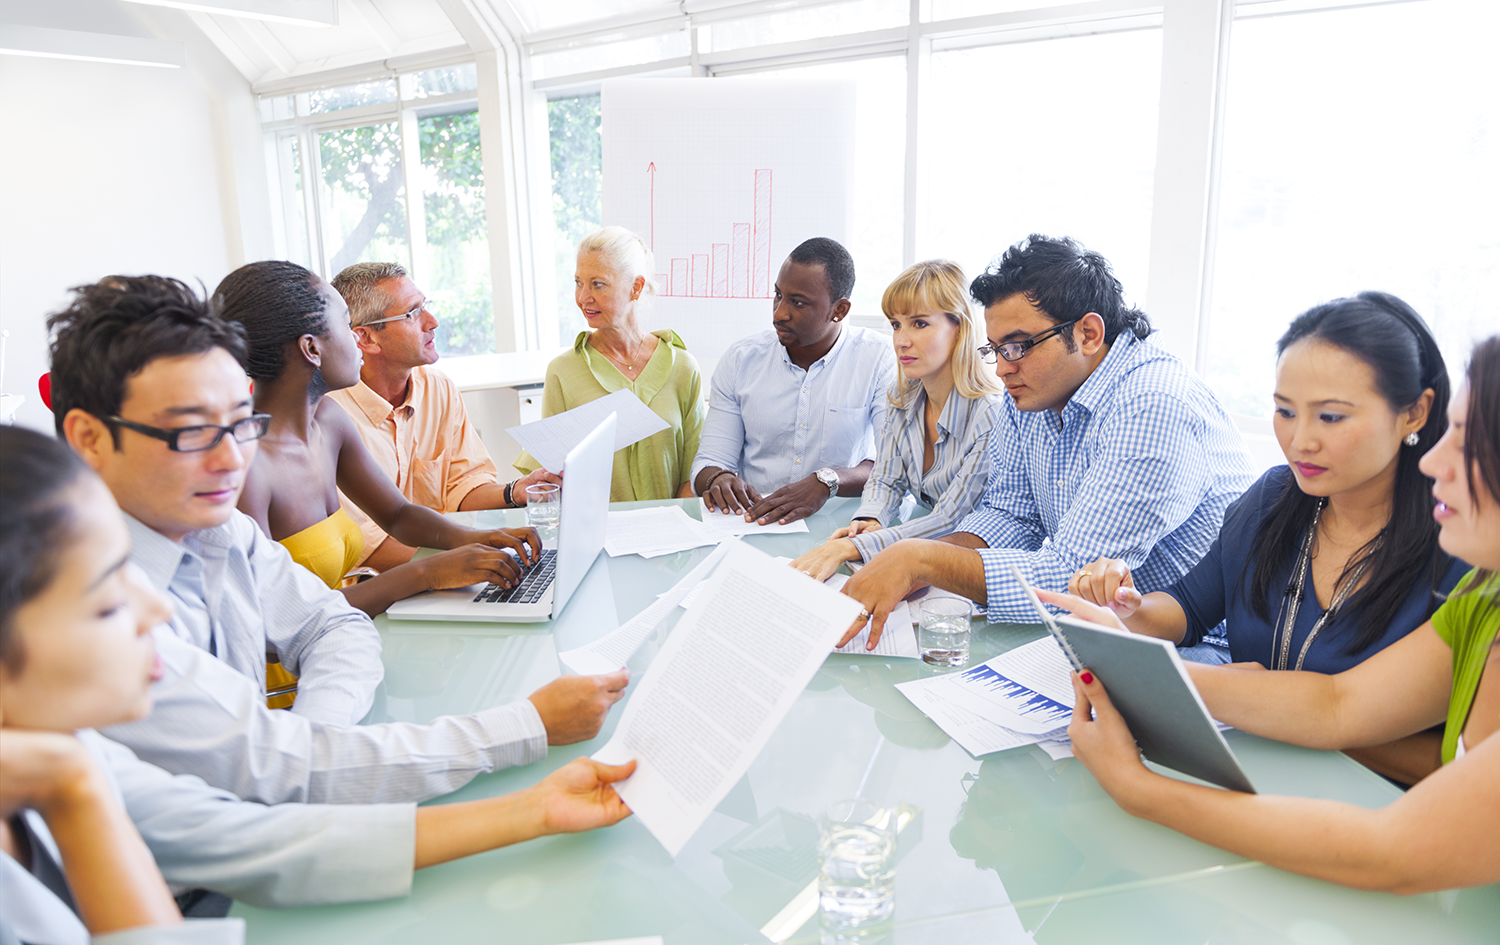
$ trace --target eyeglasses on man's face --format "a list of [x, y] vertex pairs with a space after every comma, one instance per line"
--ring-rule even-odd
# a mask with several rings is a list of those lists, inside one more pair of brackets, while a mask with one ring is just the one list
[[179, 452], [193, 452], [210, 450], [218, 446], [225, 434], [231, 435], [236, 442], [243, 443], [257, 440], [266, 434], [271, 416], [265, 413], [255, 413], [228, 425], [217, 425], [209, 424], [170, 429], [155, 427], [129, 421], [117, 416], [107, 417], [107, 422], [166, 442], [169, 450]]
[[429, 301], [424, 299], [412, 309], [403, 314], [374, 320], [364, 323], [366, 327], [406, 319], [416, 320], [424, 311], [432, 313], [432, 307]]
[[997, 355], [1009, 362], [1019, 361], [1026, 356], [1030, 349], [1076, 323], [1078, 318], [1057, 324], [1044, 331], [1024, 339], [998, 344], [987, 344], [978, 348], [978, 352], [985, 363], [996, 364]]

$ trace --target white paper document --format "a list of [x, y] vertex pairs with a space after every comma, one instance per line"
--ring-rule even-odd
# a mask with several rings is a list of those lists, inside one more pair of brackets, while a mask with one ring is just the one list
[[[902, 658], [920, 658], [911, 611], [906, 601], [902, 601], [889, 613], [881, 636], [874, 650], [866, 650], [870, 629], [870, 623], [844, 647], [834, 649], [835, 653]], [[826, 581], [826, 585], [840, 591], [850, 577], [837, 572]]]
[[[1044, 637], [1000, 655], [968, 670], [897, 684], [896, 688], [965, 748], [976, 755], [1029, 744], [1066, 738], [1065, 729], [1071, 718], [1074, 703], [1070, 666], [1052, 637]], [[1050, 755], [1058, 746], [1049, 747]]]
[[567, 454], [611, 413], [616, 414], [615, 450], [621, 449], [667, 428], [668, 424], [629, 390], [621, 390], [551, 417], [510, 428], [506, 431], [546, 469], [555, 473], [562, 472]]
[[630, 696], [612, 739], [593, 757], [615, 765], [635, 758], [638, 767], [631, 777], [615, 785], [620, 797], [674, 858], [750, 765], [859, 610], [859, 603], [803, 576], [793, 574], [769, 556], [744, 543], [735, 542], [709, 580], [706, 596], [681, 620]]
[[805, 519], [785, 524], [771, 523], [760, 525], [753, 521], [746, 522], [742, 514], [733, 512], [727, 513], [710, 510], [700, 497], [699, 510], [701, 522], [724, 534], [739, 536], [800, 533], [809, 532]]
[[[869, 624], [853, 639], [843, 647], [834, 647], [831, 652], [853, 655], [864, 655], [900, 658], [920, 658], [909, 606], [903, 600], [891, 613], [887, 620], [883, 633], [874, 650], [865, 650], [869, 634]], [[683, 597], [679, 605], [685, 609], [691, 609], [706, 589], [707, 584], [701, 584]], [[841, 590], [850, 576], [836, 573], [824, 583], [834, 590]], [[776, 558], [780, 562], [788, 565], [792, 559]]]
[[686, 513], [679, 505], [608, 512], [604, 550], [612, 557], [634, 554], [649, 558], [708, 545], [715, 545], [724, 540], [724, 535], [706, 527]]
[[574, 672], [587, 675], [612, 672], [624, 666], [665, 616], [675, 607], [707, 577], [738, 541], [728, 538], [651, 605], [611, 633], [583, 647], [558, 653], [559, 659]]

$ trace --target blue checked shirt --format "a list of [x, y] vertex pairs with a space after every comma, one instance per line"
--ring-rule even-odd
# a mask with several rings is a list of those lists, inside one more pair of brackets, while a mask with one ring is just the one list
[[989, 546], [979, 551], [984, 566], [990, 621], [1035, 622], [1035, 613], [1008, 572], [1014, 563], [1036, 587], [1063, 591], [1072, 573], [1103, 556], [1125, 559], [1142, 593], [1166, 589], [1198, 562], [1219, 532], [1225, 509], [1255, 478], [1248, 450], [1225, 410], [1208, 388], [1173, 355], [1126, 332], [1119, 335], [1102, 362], [1061, 411], [1021, 412], [1008, 397], [999, 412], [989, 448], [993, 466], [981, 505], [955, 531], [975, 534]]
[[735, 342], [720, 359], [712, 377], [708, 412], [692, 469], [692, 481], [709, 465], [731, 470], [764, 495], [812, 475], [819, 468], [849, 468], [875, 456], [874, 434], [882, 427], [886, 411], [886, 389], [896, 376], [896, 363], [891, 341], [876, 331], [846, 324], [831, 350], [805, 371], [792, 362], [773, 331], [760, 332]]
[[871, 518], [887, 526], [908, 493], [931, 512], [899, 525], [857, 535], [850, 539], [865, 561], [893, 543], [906, 538], [939, 537], [952, 533], [960, 520], [973, 511], [984, 492], [991, 463], [987, 450], [999, 403], [1006, 398], [998, 393], [970, 399], [952, 391], [937, 419], [933, 466], [924, 473], [924, 413], [928, 399], [920, 388], [905, 408], [888, 407], [875, 465], [863, 491], [862, 502], [853, 518]]

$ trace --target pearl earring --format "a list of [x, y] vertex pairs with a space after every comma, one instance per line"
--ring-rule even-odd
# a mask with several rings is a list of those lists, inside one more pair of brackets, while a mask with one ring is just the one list
[[1403, 442], [1408, 446], [1415, 447], [1419, 441], [1418, 433], [1414, 431], [1410, 433], [1405, 437]]

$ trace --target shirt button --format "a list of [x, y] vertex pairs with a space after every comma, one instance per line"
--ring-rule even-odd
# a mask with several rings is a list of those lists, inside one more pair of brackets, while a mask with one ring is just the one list
[[795, 462], [800, 465], [803, 462], [799, 459], [798, 458]]

